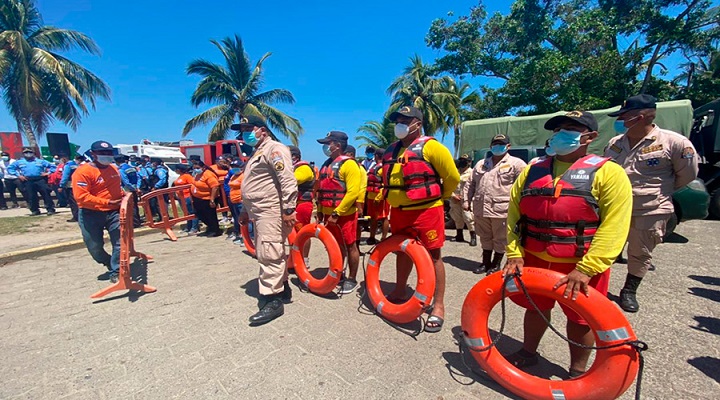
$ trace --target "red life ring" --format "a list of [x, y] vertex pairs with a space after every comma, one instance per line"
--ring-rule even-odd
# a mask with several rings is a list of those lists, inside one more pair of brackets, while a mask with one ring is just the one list
[[251, 256], [256, 257], [256, 248], [252, 238], [249, 231], [249, 223], [241, 224], [241, 233], [243, 240], [244, 245]]
[[[409, 236], [401, 234], [396, 234], [378, 243], [371, 254], [367, 266], [365, 280], [367, 292], [372, 303], [378, 313], [389, 320], [399, 324], [412, 322], [420, 316], [431, 303], [433, 298], [436, 285], [434, 265], [429, 253], [421, 243]], [[402, 304], [397, 304], [389, 302], [384, 295], [380, 286], [379, 272], [381, 263], [387, 254], [392, 252], [403, 252], [410, 257], [417, 270], [417, 287], [413, 296]]]
[[[494, 346], [486, 351], [471, 351], [487, 346], [492, 341], [488, 328], [488, 317], [494, 306], [501, 301], [503, 280], [501, 273], [495, 273], [481, 280], [470, 290], [463, 304], [461, 322], [465, 342], [477, 362], [496, 382], [517, 395], [527, 399], [614, 399], [623, 394], [635, 379], [639, 368], [639, 357], [635, 349], [629, 345], [596, 351], [594, 363], [586, 373], [577, 378], [559, 381], [543, 379], [529, 374], [511, 365]], [[575, 301], [563, 297], [564, 285], [553, 292], [552, 287], [564, 275], [551, 270], [525, 267], [521, 278], [529, 294], [549, 297], [571, 308], [586, 320], [595, 334], [596, 346], [605, 346], [637, 339], [628, 321], [620, 310], [605, 296], [591, 287], [589, 298], [580, 293]], [[515, 279], [506, 284], [506, 296], [525, 296]]]
[[[331, 293], [340, 281], [342, 275], [344, 262], [340, 247], [335, 237], [325, 225], [312, 223], [303, 227], [296, 235], [292, 244], [291, 257], [295, 272], [301, 282], [313, 293], [320, 295]], [[323, 244], [328, 254], [330, 265], [324, 278], [320, 279], [315, 278], [308, 270], [303, 257], [302, 250], [308, 240], [313, 237], [318, 238]]]

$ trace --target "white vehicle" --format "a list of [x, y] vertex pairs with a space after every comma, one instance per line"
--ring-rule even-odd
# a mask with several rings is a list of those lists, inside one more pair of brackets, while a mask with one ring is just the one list
[[146, 144], [119, 144], [114, 146], [120, 154], [130, 156], [134, 155], [139, 157], [143, 156], [156, 157], [162, 159], [164, 163], [170, 167], [174, 164], [182, 163], [186, 165], [187, 161], [185, 156], [178, 147], [162, 146]]

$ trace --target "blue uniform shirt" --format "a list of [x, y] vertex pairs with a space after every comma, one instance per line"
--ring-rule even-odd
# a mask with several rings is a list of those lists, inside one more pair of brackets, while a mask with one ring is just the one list
[[33, 177], [40, 177], [44, 173], [53, 173], [56, 169], [55, 165], [43, 159], [35, 158], [32, 160], [20, 159], [11, 164], [7, 169], [9, 174], [18, 176]]
[[138, 182], [138, 170], [137, 168], [126, 163], [119, 166], [120, 176], [123, 188], [127, 191], [134, 192], [138, 190], [137, 184]]
[[78, 165], [76, 161], [72, 160], [65, 164], [65, 169], [64, 167], [59, 187], [63, 188], [71, 186], [71, 178], [73, 173], [77, 169]]
[[160, 167], [159, 167], [155, 169], [155, 175], [158, 179], [158, 181], [154, 186], [155, 189], [159, 189], [164, 188], [167, 186], [168, 182], [168, 173], [167, 169]]

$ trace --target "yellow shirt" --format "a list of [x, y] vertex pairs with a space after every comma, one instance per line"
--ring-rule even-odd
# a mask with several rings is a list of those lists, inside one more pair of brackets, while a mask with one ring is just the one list
[[309, 165], [302, 165], [293, 171], [298, 185], [314, 180], [314, 172]]
[[332, 214], [334, 212], [341, 216], [351, 215], [357, 212], [356, 203], [358, 201], [361, 190], [361, 182], [362, 176], [360, 171], [361, 167], [353, 160], [348, 160], [343, 163], [339, 171], [339, 177], [340, 181], [344, 182], [346, 186], [346, 192], [341, 202], [336, 208], [328, 207], [318, 206], [319, 212], [328, 215]]
[[[606, 163], [597, 171], [592, 184], [591, 193], [597, 199], [600, 210], [601, 223], [597, 230], [587, 253], [581, 258], [559, 258], [551, 256], [545, 251], [539, 253], [535, 252], [530, 252], [539, 258], [550, 262], [569, 263], [577, 263], [576, 269], [589, 276], [594, 276], [607, 270], [622, 251], [628, 235], [632, 211], [632, 187], [626, 173], [622, 167], [611, 161]], [[515, 231], [515, 227], [520, 217], [520, 211], [519, 206], [522, 190], [525, 184], [530, 166], [520, 174], [512, 188], [507, 220], [508, 244], [506, 248], [508, 258], [522, 258], [526, 250], [521, 247], [520, 237]], [[559, 161], [556, 157], [553, 163], [554, 184], [558, 181], [561, 176], [573, 164]]]
[[361, 175], [360, 189], [360, 193], [357, 200], [357, 203], [364, 204], [367, 193], [367, 176], [368, 178], [367, 172], [363, 167], [359, 166], [359, 171]]
[[[443, 199], [449, 199], [460, 181], [460, 176], [455, 164], [454, 160], [449, 150], [437, 140], [430, 140], [424, 145], [423, 154], [423, 158], [433, 166], [442, 180], [442, 198], [432, 203], [415, 206], [411, 206], [414, 202], [408, 198], [404, 190], [398, 189], [389, 189], [387, 195], [387, 200], [392, 207], [397, 207], [402, 206], [406, 210], [412, 210], [425, 209], [443, 205]], [[389, 186], [403, 186], [404, 183], [401, 163], [395, 163], [390, 171], [389, 182]], [[398, 159], [404, 155], [406, 148], [402, 148], [398, 154]]]

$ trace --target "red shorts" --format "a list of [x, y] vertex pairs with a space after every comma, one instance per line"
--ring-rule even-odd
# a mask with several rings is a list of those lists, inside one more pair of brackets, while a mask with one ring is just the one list
[[372, 219], [381, 220], [387, 218], [389, 211], [390, 207], [388, 202], [384, 200], [377, 202], [373, 200], [368, 199], [366, 203], [367, 209], [367, 215]]
[[[347, 245], [354, 244], [357, 240], [357, 225], [358, 217], [357, 212], [350, 215], [345, 216], [341, 216], [338, 218], [337, 225], [340, 229], [340, 233], [342, 236], [342, 241]], [[326, 221], [329, 216], [330, 215], [320, 214], [318, 215], [321, 216], [320, 221]], [[337, 230], [330, 228], [330, 230], [336, 238], [339, 239]]]
[[[568, 274], [575, 269], [576, 264], [572, 263], [552, 263], [541, 259], [527, 252], [526, 251], [524, 259], [524, 266], [529, 267], [542, 268]], [[601, 293], [606, 296], [608, 291], [610, 278], [610, 268], [606, 271], [591, 278], [589, 285], [597, 290]], [[556, 302], [555, 300], [542, 296], [537, 296], [533, 295], [531, 297], [540, 310], [549, 310], [553, 308]], [[578, 314], [565, 305], [561, 304], [561, 307], [568, 320], [576, 323], [580, 325], [588, 325], [586, 321]], [[511, 296], [510, 299], [517, 304], [527, 309], [533, 309], [532, 305], [529, 303], [524, 294]]]
[[444, 206], [437, 206], [428, 209], [410, 210], [406, 210], [392, 207], [390, 215], [390, 225], [392, 234], [406, 233], [419, 238], [427, 250], [439, 249], [444, 245], [445, 237]]
[[313, 206], [312, 202], [302, 202], [297, 204], [296, 209], [296, 217], [298, 224], [296, 224], [296, 227], [300, 228], [306, 225], [310, 224], [313, 210]]

